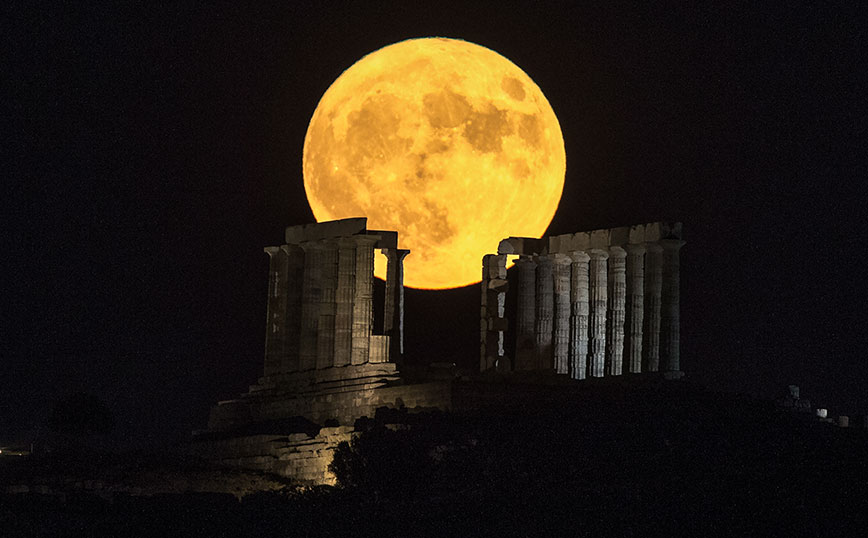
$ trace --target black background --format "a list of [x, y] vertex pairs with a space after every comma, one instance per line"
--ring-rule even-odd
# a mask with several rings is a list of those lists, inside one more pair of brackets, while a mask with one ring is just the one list
[[[120, 438], [135, 446], [179, 439], [205, 424], [209, 405], [243, 391], [261, 374], [267, 277], [266, 245], [280, 244], [284, 226], [313, 222], [301, 179], [301, 151], [307, 124], [321, 95], [338, 75], [364, 54], [405, 38], [437, 35], [465, 39], [496, 50], [525, 70], [545, 92], [561, 123], [568, 157], [564, 194], [548, 235], [661, 220], [682, 220], [687, 244], [682, 250], [682, 365], [692, 378], [716, 388], [775, 397], [789, 382], [801, 385], [803, 395], [844, 414], [867, 411], [866, 258], [864, 28], [855, 2], [791, 8], [740, 2], [636, 7], [618, 2], [559, 3], [283, 2], [242, 7], [180, 3], [134, 7], [66, 6], [14, 2], [2, 8], [4, 165], [0, 331], [0, 440], [37, 427], [57, 399], [74, 390], [95, 393], [113, 408]], [[473, 364], [477, 359], [477, 288], [440, 292], [407, 290], [407, 354], [414, 360], [447, 360]]]

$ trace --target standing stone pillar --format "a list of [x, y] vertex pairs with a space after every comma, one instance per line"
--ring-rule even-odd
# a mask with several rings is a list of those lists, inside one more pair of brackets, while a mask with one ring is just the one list
[[584, 252], [578, 251], [569, 254], [572, 260], [570, 294], [571, 305], [570, 326], [570, 375], [572, 379], [582, 380], [587, 377], [588, 331], [589, 304], [588, 271], [589, 256]]
[[556, 253], [553, 257], [553, 290], [554, 310], [553, 355], [555, 372], [559, 374], [569, 374], [570, 312], [571, 308], [570, 285], [570, 265], [571, 261], [568, 256]]
[[269, 255], [269, 278], [267, 308], [264, 372], [265, 376], [273, 375], [279, 372], [281, 359], [284, 353], [285, 337], [286, 292], [288, 263], [286, 254], [278, 247], [268, 247], [263, 250]]
[[509, 370], [504, 354], [504, 339], [506, 327], [505, 314], [505, 298], [508, 285], [506, 269], [506, 255], [483, 255], [483, 272], [481, 284], [482, 289], [481, 306], [481, 354], [480, 371], [485, 371], [496, 367], [502, 370]]
[[353, 303], [351, 364], [356, 365], [368, 363], [370, 353], [369, 349], [373, 322], [373, 281], [374, 259], [374, 246], [377, 240], [375, 236], [353, 236], [356, 243], [356, 257], [355, 290]]
[[392, 362], [399, 361], [403, 355], [403, 329], [404, 311], [403, 260], [410, 251], [402, 249], [382, 249], [387, 258], [387, 267], [384, 314], [384, 334], [390, 336], [390, 358]]
[[608, 273], [607, 347], [606, 374], [612, 376], [622, 375], [623, 371], [624, 328], [626, 304], [626, 289], [625, 260], [627, 255], [624, 249], [618, 246], [612, 246], [609, 250]]
[[315, 241], [300, 244], [304, 251], [304, 270], [302, 286], [302, 306], [301, 310], [302, 318], [300, 333], [299, 370], [310, 370], [316, 368], [317, 350], [317, 337], [320, 315], [321, 291], [322, 260], [323, 246]]
[[603, 377], [604, 373], [606, 342], [607, 279], [607, 265], [608, 253], [600, 249], [591, 249], [586, 252], [590, 256], [589, 267], [589, 347], [588, 360], [591, 377]]
[[626, 291], [627, 299], [625, 325], [625, 358], [627, 362], [627, 372], [632, 373], [640, 373], [642, 369], [642, 349], [644, 306], [644, 257], [646, 250], [645, 245], [628, 244], [624, 246], [627, 253], [626, 270]]
[[659, 371], [660, 357], [659, 341], [661, 314], [662, 272], [662, 248], [659, 243], [646, 243], [645, 270], [645, 291], [643, 333], [643, 353], [644, 371], [653, 372]]
[[532, 257], [522, 255], [515, 263], [518, 273], [517, 309], [516, 322], [516, 370], [532, 370], [535, 366], [534, 352], [535, 346], [536, 288], [535, 280], [536, 264]]
[[663, 270], [661, 318], [661, 360], [665, 377], [672, 379], [681, 378], [683, 374], [680, 369], [680, 269], [679, 250], [685, 243], [684, 241], [667, 239], [660, 241], [663, 251]]
[[553, 302], [553, 276], [552, 259], [547, 255], [536, 256], [537, 263], [535, 285], [536, 290], [535, 299], [536, 312], [535, 321], [535, 369], [553, 369], [552, 358]]
[[281, 250], [287, 255], [286, 303], [284, 351], [279, 370], [282, 373], [296, 372], [299, 368], [299, 345], [302, 315], [302, 286], [304, 271], [304, 250], [296, 245], [281, 245]]
[[332, 367], [334, 358], [336, 302], [336, 294], [338, 274], [338, 244], [334, 241], [324, 241], [322, 251], [322, 264], [320, 305], [317, 335], [317, 344], [316, 367], [320, 369]]
[[347, 237], [338, 239], [337, 287], [335, 295], [336, 304], [335, 323], [334, 358], [334, 366], [339, 367], [351, 364], [351, 359], [353, 324], [353, 305], [355, 293], [356, 253], [354, 239]]

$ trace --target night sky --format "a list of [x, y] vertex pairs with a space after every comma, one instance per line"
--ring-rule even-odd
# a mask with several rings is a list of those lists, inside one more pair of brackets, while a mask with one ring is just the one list
[[[209, 405], [243, 392], [262, 372], [268, 246], [281, 243], [284, 226], [313, 222], [301, 179], [302, 145], [308, 122], [321, 95], [338, 75], [364, 54], [403, 39], [433, 35], [465, 39], [496, 50], [527, 72], [545, 93], [560, 121], [567, 152], [567, 178], [560, 206], [548, 235], [662, 220], [682, 220], [687, 244], [682, 250], [682, 365], [691, 378], [712, 388], [775, 397], [791, 382], [832, 413], [868, 413], [868, 328], [866, 324], [866, 145], [865, 30], [854, 2], [795, 8], [734, 3], [662, 8], [614, 3], [528, 3], [525, 7], [469, 2], [346, 2], [279, 2], [269, 7], [215, 7], [186, 2], [158, 7], [63, 7], [14, 2], [2, 8], [3, 193], [0, 208], [0, 442], [37, 427], [60, 397], [72, 392], [95, 393], [114, 410], [118, 436], [134, 447], [178, 440], [206, 423]], [[411, 360], [477, 362], [478, 289], [473, 287], [441, 292], [407, 290], [407, 354]]]

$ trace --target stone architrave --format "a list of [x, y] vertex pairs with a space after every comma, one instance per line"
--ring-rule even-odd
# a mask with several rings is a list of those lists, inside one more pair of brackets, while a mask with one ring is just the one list
[[642, 369], [642, 349], [644, 306], [644, 255], [646, 251], [644, 244], [628, 244], [623, 247], [627, 251], [626, 270], [626, 292], [627, 298], [625, 324], [625, 359], [627, 363], [627, 372], [632, 373], [640, 373]]
[[607, 265], [608, 253], [601, 249], [591, 249], [586, 252], [590, 256], [589, 267], [589, 344], [588, 363], [591, 377], [604, 377], [606, 343], [607, 280]]
[[360, 236], [352, 236], [356, 244], [356, 271], [355, 292], [353, 306], [351, 364], [360, 365], [369, 362], [371, 336], [373, 320], [373, 280], [374, 258], [374, 246], [377, 240], [376, 236]]
[[288, 263], [286, 253], [278, 247], [268, 247], [263, 250], [269, 255], [269, 276], [266, 333], [264, 371], [265, 376], [273, 375], [279, 372], [285, 344], [285, 328], [287, 275]]
[[608, 290], [606, 374], [610, 376], [616, 376], [623, 374], [624, 327], [626, 306], [626, 289], [625, 260], [627, 255], [624, 249], [618, 246], [609, 247], [608, 273]]
[[518, 274], [518, 280], [516, 324], [516, 370], [531, 370], [535, 368], [535, 360], [534, 351], [535, 347], [536, 287], [535, 281], [536, 263], [531, 256], [522, 255], [515, 262]]
[[560, 253], [553, 256], [553, 298], [554, 302], [553, 341], [553, 358], [555, 373], [569, 375], [570, 311], [571, 311], [570, 282], [571, 273], [570, 269], [571, 259], [567, 256]]
[[537, 265], [536, 270], [536, 291], [535, 298], [536, 306], [535, 329], [535, 369], [548, 370], [553, 368], [552, 360], [553, 302], [553, 265], [551, 257], [547, 255], [536, 256]]
[[284, 245], [280, 247], [287, 255], [287, 270], [285, 330], [284, 351], [281, 361], [280, 372], [285, 373], [296, 372], [299, 368], [299, 346], [302, 311], [302, 286], [304, 270], [304, 250], [296, 245]]
[[680, 269], [679, 252], [685, 242], [681, 240], [666, 239], [660, 241], [663, 251], [663, 265], [661, 319], [661, 354], [662, 369], [666, 378], [678, 378], [683, 375], [680, 369]]
[[302, 299], [299, 359], [299, 370], [303, 371], [315, 369], [317, 362], [318, 334], [320, 315], [322, 268], [323, 246], [318, 242], [305, 242], [300, 245], [304, 251], [304, 266], [302, 288]]
[[645, 291], [643, 329], [643, 371], [656, 372], [660, 370], [660, 334], [661, 312], [662, 278], [662, 254], [663, 250], [659, 243], [649, 241], [646, 245], [645, 266]]
[[318, 369], [328, 368], [333, 366], [335, 335], [336, 293], [338, 274], [338, 244], [334, 241], [324, 241], [322, 252], [321, 287], [319, 321], [317, 336], [317, 352], [316, 365]]
[[337, 367], [347, 366], [351, 363], [352, 338], [353, 330], [353, 305], [355, 293], [355, 285], [356, 243], [352, 238], [345, 237], [338, 240], [337, 285], [335, 296], [336, 305], [335, 322], [334, 358], [333, 365]]
[[570, 299], [572, 304], [570, 318], [570, 378], [580, 380], [586, 379], [587, 375], [589, 298], [588, 279], [588, 266], [589, 258], [588, 254], [582, 251], [576, 251], [569, 254], [572, 260], [571, 271]]
[[400, 360], [403, 354], [404, 289], [403, 282], [404, 273], [403, 262], [410, 250], [386, 248], [383, 252], [387, 258], [387, 269], [384, 314], [384, 334], [390, 336], [390, 357], [392, 361]]

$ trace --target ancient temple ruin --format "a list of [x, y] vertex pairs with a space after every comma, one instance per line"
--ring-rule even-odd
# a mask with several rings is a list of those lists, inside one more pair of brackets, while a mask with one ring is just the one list
[[[587, 378], [662, 371], [666, 378], [681, 378], [679, 351], [680, 317], [679, 251], [684, 243], [681, 238], [681, 223], [656, 223], [539, 238], [506, 237], [498, 246], [498, 253], [483, 256], [480, 371], [552, 371], [580, 381]], [[510, 255], [516, 257], [513, 278], [507, 278], [507, 259]]]

